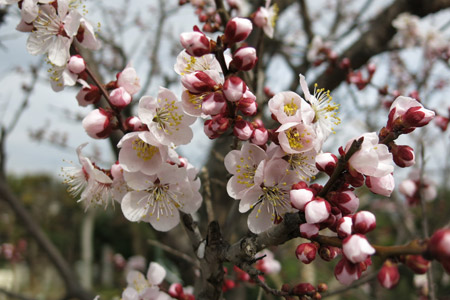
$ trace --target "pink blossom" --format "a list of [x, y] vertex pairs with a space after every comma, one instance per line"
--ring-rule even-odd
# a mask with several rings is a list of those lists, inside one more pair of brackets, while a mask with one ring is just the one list
[[364, 235], [358, 234], [354, 234], [349, 236], [343, 240], [343, 244], [342, 248], [343, 252], [347, 259], [353, 263], [359, 263], [364, 261], [368, 258], [375, 253], [375, 249], [371, 246], [367, 240]]
[[141, 87], [140, 84], [140, 80], [138, 76], [137, 75], [136, 71], [132, 66], [130, 62], [123, 71], [119, 73], [117, 79], [117, 83], [118, 87], [123, 87], [130, 95], [134, 95], [135, 94], [139, 91]]
[[158, 285], [162, 283], [163, 280], [166, 275], [165, 269], [160, 265], [158, 263], [152, 262], [149, 266], [146, 276], [140, 272], [132, 270], [127, 275], [127, 281], [128, 285], [122, 294], [122, 299], [125, 300], [151, 299], [160, 300], [167, 300], [171, 299], [171, 297], [159, 289]]
[[219, 63], [213, 54], [207, 54], [200, 57], [191, 56], [184, 50], [179, 53], [175, 66], [174, 64], [174, 69], [176, 73], [182, 76], [198, 71], [202, 71], [213, 70], [217, 72], [221, 72], [222, 71]]
[[207, 94], [202, 103], [202, 112], [206, 115], [216, 115], [220, 113], [224, 113], [226, 111], [227, 105], [226, 101], [223, 95], [223, 93], [217, 92], [213, 93], [211, 93]]
[[244, 141], [248, 140], [252, 136], [254, 128], [253, 127], [251, 123], [245, 120], [241, 119], [235, 122], [233, 130], [233, 134], [239, 139]]
[[125, 128], [126, 126], [127, 130], [134, 131], [138, 131], [143, 130], [143, 124], [139, 117], [135, 116], [129, 116], [125, 121]]
[[263, 127], [258, 127], [260, 128], [255, 128], [255, 129], [252, 134], [250, 142], [254, 144], [260, 146], [266, 144], [268, 140], [269, 136], [269, 134], [267, 130]]
[[92, 50], [98, 50], [100, 49], [102, 44], [101, 43], [91, 23], [86, 20], [83, 16], [80, 20], [80, 26], [77, 33], [76, 38], [82, 47]]
[[337, 280], [342, 284], [346, 285], [350, 285], [353, 281], [358, 280], [361, 276], [362, 271], [359, 265], [360, 264], [354, 264], [350, 261], [348, 260], [344, 257], [342, 257], [342, 259], [336, 265], [334, 270], [334, 274]]
[[266, 0], [265, 7], [259, 7], [255, 14], [253, 18], [253, 21], [257, 27], [263, 28], [264, 32], [269, 38], [273, 38], [274, 30], [274, 28], [276, 23], [278, 8], [275, 4], [271, 6], [270, 5], [271, 0]]
[[359, 199], [352, 190], [347, 190], [343, 191], [334, 193], [331, 199], [332, 202], [336, 204], [343, 214], [349, 214], [353, 213], [358, 209], [359, 205]]
[[352, 230], [353, 224], [352, 217], [348, 216], [344, 216], [337, 222], [337, 226], [336, 227], [338, 236], [342, 239], [347, 237], [351, 235], [352, 234]]
[[67, 67], [69, 70], [71, 72], [75, 74], [79, 74], [85, 70], [86, 66], [86, 64], [83, 58], [79, 55], [73, 55], [75, 56], [71, 56], [68, 62]]
[[406, 179], [400, 183], [399, 188], [400, 193], [401, 193], [408, 197], [413, 197], [417, 190], [417, 186], [415, 182], [414, 181], [410, 179]]
[[288, 154], [301, 153], [309, 151], [315, 149], [319, 146], [321, 146], [317, 143], [321, 141], [316, 139], [316, 135], [312, 127], [301, 123], [285, 123], [278, 128], [276, 132], [279, 133], [278, 137], [281, 148]]
[[101, 94], [99, 89], [96, 85], [89, 84], [82, 80], [80, 80], [82, 84], [83, 88], [79, 91], [76, 97], [77, 100], [79, 105], [84, 107], [89, 105], [90, 104], [94, 104], [98, 102], [101, 98]]
[[184, 145], [189, 143], [193, 136], [193, 132], [190, 126], [195, 122], [195, 118], [185, 114], [180, 104], [180, 102], [174, 93], [166, 88], [160, 87], [156, 99], [150, 96], [144, 96], [139, 100], [138, 115], [143, 124], [145, 124], [158, 142], [164, 145]]
[[244, 115], [248, 116], [252, 116], [256, 114], [257, 112], [257, 104], [255, 100], [251, 98], [247, 98], [243, 97], [245, 98], [241, 98], [238, 103], [238, 108]]
[[280, 272], [281, 270], [281, 266], [280, 262], [275, 259], [273, 252], [267, 249], [265, 249], [260, 252], [256, 253], [256, 257], [266, 256], [262, 259], [258, 260], [255, 266], [257, 270], [258, 269], [266, 274], [276, 274]]
[[[380, 177], [393, 173], [392, 156], [387, 146], [379, 143], [378, 135], [374, 132], [370, 133], [366, 133], [361, 136], [359, 136], [364, 138], [360, 149], [353, 154], [349, 160], [350, 169], [352, 168], [358, 172], [367, 176]], [[345, 152], [349, 150], [352, 143], [355, 139], [351, 139], [346, 145]]]
[[394, 178], [392, 174], [390, 174], [380, 177], [373, 177], [367, 176], [366, 179], [366, 184], [367, 186], [373, 193], [388, 197], [390, 196], [395, 187], [395, 183]]
[[223, 92], [226, 99], [231, 102], [236, 102], [240, 100], [244, 95], [247, 89], [247, 87], [244, 81], [240, 78], [236, 76], [231, 76], [225, 80], [225, 82], [223, 86]]
[[304, 210], [305, 205], [314, 199], [315, 195], [314, 191], [312, 189], [308, 188], [302, 188], [300, 189], [291, 189], [290, 194], [290, 201], [292, 206], [297, 209], [301, 211], [305, 211]]
[[187, 74], [180, 79], [183, 85], [189, 92], [197, 94], [207, 92], [212, 92], [217, 84], [215, 80], [208, 75], [214, 73], [211, 71], [200, 71], [196, 72]]
[[412, 98], [403, 96], [400, 96], [395, 99], [390, 108], [388, 124], [387, 125], [388, 128], [393, 128], [400, 125], [406, 129], [413, 129], [416, 127], [421, 127], [426, 125], [433, 119], [435, 115], [434, 111], [429, 110], [424, 108], [422, 104], [416, 100]]
[[314, 117], [314, 113], [309, 105], [297, 94], [290, 91], [277, 93], [274, 97], [272, 97], [269, 101], [268, 105], [271, 112], [275, 117], [280, 124], [291, 123], [300, 123], [304, 122], [310, 124]]
[[315, 158], [315, 160], [316, 166], [318, 170], [327, 173], [330, 177], [332, 173], [333, 173], [338, 161], [337, 156], [331, 153], [319, 153]]

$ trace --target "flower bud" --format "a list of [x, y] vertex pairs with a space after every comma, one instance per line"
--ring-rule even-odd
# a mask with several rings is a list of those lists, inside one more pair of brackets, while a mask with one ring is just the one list
[[110, 170], [112, 178], [115, 180], [118, 180], [123, 179], [123, 169], [121, 165], [117, 162], [111, 166], [111, 170]]
[[419, 274], [425, 274], [428, 270], [430, 266], [430, 261], [425, 259], [422, 255], [406, 255], [405, 260], [405, 265], [413, 271], [414, 273]]
[[204, 132], [210, 139], [214, 139], [220, 136], [220, 134], [213, 130], [211, 124], [212, 124], [212, 120], [206, 120], [204, 123]]
[[290, 192], [290, 201], [292, 206], [297, 209], [301, 211], [305, 211], [304, 210], [305, 205], [314, 199], [315, 195], [315, 194], [312, 189], [306, 188], [302, 188], [300, 189], [292, 189]]
[[207, 73], [202, 71], [197, 71], [199, 72], [190, 73], [183, 76], [182, 75], [181, 81], [184, 87], [190, 92], [196, 94], [211, 91], [215, 90], [214, 89], [214, 88], [217, 84]]
[[265, 127], [260, 127], [255, 129], [254, 130], [250, 139], [251, 143], [261, 146], [267, 143], [269, 136], [269, 134]]
[[242, 79], [236, 76], [232, 76], [228, 78], [224, 81], [223, 88], [223, 92], [226, 99], [231, 102], [236, 102], [240, 100], [244, 95], [247, 89], [246, 85]]
[[400, 167], [404, 168], [405, 167], [409, 167], [415, 164], [415, 156], [413, 148], [410, 147], [406, 145], [395, 145], [394, 142], [391, 148], [391, 152], [393, 155], [393, 159], [396, 164]]
[[344, 254], [348, 260], [354, 263], [359, 263], [364, 261], [368, 258], [375, 253], [375, 249], [371, 246], [367, 240], [364, 235], [358, 234], [354, 234], [344, 239], [343, 242], [342, 250]]
[[249, 97], [248, 98], [244, 97], [238, 102], [238, 108], [244, 115], [248, 116], [252, 116], [256, 114], [257, 112], [257, 104], [255, 100]]
[[427, 125], [435, 116], [435, 115], [434, 111], [429, 110], [422, 107], [411, 107], [405, 114], [403, 118], [404, 122], [407, 127], [421, 127]]
[[211, 127], [212, 130], [220, 134], [222, 134], [229, 128], [230, 124], [230, 120], [225, 116], [221, 114], [217, 115], [212, 118]]
[[128, 117], [125, 121], [125, 127], [127, 130], [134, 131], [139, 131], [144, 129], [141, 120], [136, 116], [130, 116], [132, 117]]
[[339, 238], [343, 239], [352, 234], [353, 222], [352, 218], [348, 216], [343, 216], [337, 223], [337, 227], [336, 225], [337, 231], [337, 235], [338, 233]]
[[395, 287], [398, 283], [400, 278], [400, 276], [397, 265], [389, 260], [386, 260], [382, 267], [378, 273], [377, 277], [378, 281], [383, 287], [387, 289], [391, 289]]
[[445, 131], [447, 130], [450, 119], [439, 115], [437, 116], [436, 116], [434, 120], [436, 125], [443, 131]]
[[354, 264], [348, 260], [344, 257], [342, 257], [342, 258], [337, 264], [334, 270], [334, 274], [336, 278], [340, 283], [345, 285], [349, 285], [354, 281], [359, 279], [362, 273], [358, 264]]
[[268, 24], [269, 20], [269, 14], [267, 9], [263, 7], [259, 7], [257, 11], [255, 13], [253, 17], [253, 21], [256, 26], [261, 28]]
[[337, 192], [333, 193], [331, 199], [338, 207], [344, 215], [353, 213], [358, 209], [359, 205], [359, 199], [354, 193], [352, 190], [345, 190], [347, 191]]
[[300, 235], [304, 238], [310, 239], [318, 236], [320, 227], [316, 224], [312, 224], [304, 223], [302, 224], [299, 225]]
[[424, 108], [421, 103], [411, 97], [400, 96], [395, 99], [390, 108], [389, 116], [387, 126], [388, 129], [395, 130], [401, 130], [405, 133], [413, 130], [417, 127], [421, 127], [427, 124], [434, 118], [435, 114], [433, 111]]
[[256, 55], [256, 49], [252, 47], [241, 47], [234, 53], [233, 58], [233, 59], [230, 64], [230, 67], [234, 68], [241, 71], [248, 71], [252, 69], [256, 64], [258, 60], [257, 56]]
[[242, 41], [246, 39], [253, 29], [251, 21], [247, 19], [238, 17], [235, 17], [228, 21], [228, 22], [225, 29], [225, 43], [230, 44]]
[[75, 74], [79, 74], [83, 72], [86, 68], [86, 64], [83, 58], [79, 55], [73, 55], [75, 56], [71, 56], [68, 62], [67, 67], [69, 70], [71, 72]]
[[90, 104], [94, 104], [98, 102], [101, 98], [101, 93], [98, 87], [94, 85], [90, 84], [90, 85], [86, 83], [86, 84], [78, 93], [76, 97], [77, 100], [79, 105], [85, 107], [89, 105]]
[[324, 172], [330, 176], [333, 172], [336, 167], [338, 161], [337, 156], [331, 153], [321, 153], [316, 156], [315, 161], [316, 159], [316, 166], [318, 170]]
[[326, 261], [330, 261], [337, 257], [340, 253], [340, 249], [336, 247], [325, 245], [321, 245], [318, 251], [319, 255], [322, 259]]
[[296, 251], [296, 257], [301, 261], [306, 264], [310, 263], [315, 259], [318, 247], [313, 243], [304, 243], [297, 246]]
[[316, 290], [314, 286], [309, 283], [301, 283], [299, 284], [298, 284], [292, 288], [292, 292], [293, 294], [301, 296], [302, 295], [310, 295], [308, 296], [315, 294]]
[[113, 90], [110, 94], [110, 101], [112, 105], [119, 109], [122, 109], [131, 103], [132, 98], [130, 94], [123, 87], [119, 87], [119, 88]]
[[82, 125], [86, 132], [91, 138], [98, 139], [107, 138], [112, 130], [111, 121], [112, 115], [103, 109], [99, 108], [92, 111], [82, 120]]
[[353, 230], [357, 233], [364, 234], [373, 230], [376, 226], [376, 219], [374, 214], [368, 211], [361, 211], [352, 216], [353, 226]]
[[202, 112], [207, 115], [217, 115], [217, 114], [225, 112], [227, 105], [224, 97], [222, 93], [218, 92], [214, 92], [216, 93], [209, 93], [203, 101], [202, 104]]
[[312, 224], [319, 223], [328, 219], [329, 216], [331, 211], [331, 207], [329, 203], [326, 200], [319, 198], [317, 200], [313, 200], [307, 203], [304, 208], [305, 212], [306, 222]]
[[388, 174], [382, 177], [373, 177], [367, 176], [366, 179], [366, 185], [373, 193], [388, 197], [390, 196], [395, 187], [395, 185], [394, 178], [392, 174]]
[[233, 134], [241, 140], [245, 141], [246, 140], [250, 139], [253, 133], [253, 127], [251, 123], [247, 121], [242, 119], [239, 119], [235, 122], [233, 130]]
[[432, 257], [442, 262], [450, 260], [450, 229], [439, 229], [432, 235], [428, 243], [428, 247], [427, 251], [432, 255]]
[[413, 197], [417, 191], [417, 185], [414, 181], [410, 179], [405, 179], [407, 180], [402, 181], [399, 186], [399, 192], [408, 197]]
[[[197, 31], [191, 32], [185, 32], [180, 35], [180, 41], [183, 47], [189, 55], [199, 57], [204, 55], [210, 53], [210, 43], [208, 39], [204, 33]], [[194, 30], [199, 29], [194, 27]]]

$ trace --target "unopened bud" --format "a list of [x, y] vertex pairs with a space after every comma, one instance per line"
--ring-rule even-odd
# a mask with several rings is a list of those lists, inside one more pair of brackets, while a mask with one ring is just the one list
[[382, 177], [373, 177], [367, 176], [366, 179], [366, 185], [373, 193], [381, 195], [388, 197], [390, 196], [395, 187], [395, 185], [394, 178], [392, 174], [388, 174]]
[[242, 119], [238, 119], [234, 124], [233, 133], [239, 139], [244, 141], [250, 139], [253, 133], [253, 127], [251, 123], [247, 121]]
[[292, 292], [296, 295], [311, 295], [315, 294], [316, 290], [314, 286], [309, 283], [300, 283], [293, 287]]
[[90, 85], [86, 83], [86, 84], [78, 93], [76, 97], [77, 100], [79, 105], [85, 107], [89, 105], [90, 104], [94, 104], [98, 102], [101, 98], [101, 93], [98, 87], [94, 85]]
[[196, 94], [210, 91], [214, 91], [214, 88], [217, 84], [207, 73], [202, 71], [192, 73], [182, 76], [181, 81], [184, 87], [190, 92]]
[[352, 233], [353, 226], [353, 222], [352, 218], [348, 216], [344, 216], [337, 222], [337, 226], [336, 227], [338, 236], [342, 239], [348, 237], [346, 236], [350, 236]]
[[391, 149], [391, 154], [392, 152], [394, 162], [400, 167], [404, 168], [405, 167], [409, 167], [415, 164], [415, 156], [413, 148], [410, 147], [406, 145], [396, 145], [392, 142]]
[[132, 98], [130, 94], [123, 87], [119, 87], [119, 88], [113, 90], [110, 94], [110, 101], [113, 106], [119, 109], [122, 109], [131, 103]]
[[82, 125], [86, 132], [89, 136], [95, 139], [100, 139], [107, 138], [112, 130], [110, 120], [111, 122], [112, 115], [103, 109], [99, 108], [92, 111], [82, 120]]
[[309, 202], [304, 206], [305, 212], [306, 222], [312, 224], [320, 223], [321, 222], [327, 220], [329, 216], [331, 211], [331, 207], [329, 203], [325, 200], [320, 198], [316, 199]]
[[238, 17], [235, 17], [228, 21], [228, 22], [225, 29], [225, 43], [230, 44], [242, 41], [246, 39], [253, 29], [251, 21], [247, 19]]
[[68, 62], [67, 67], [69, 70], [71, 72], [75, 74], [79, 74], [83, 72], [86, 68], [86, 64], [83, 58], [79, 55], [73, 55], [75, 56], [71, 56]]
[[330, 261], [337, 257], [340, 253], [340, 249], [332, 246], [325, 245], [321, 245], [318, 251], [319, 255], [322, 259], [326, 261]]
[[378, 281], [383, 287], [387, 289], [391, 289], [395, 287], [398, 283], [400, 278], [400, 276], [397, 265], [389, 260], [387, 260], [383, 265], [382, 267], [378, 273], [377, 277]]
[[249, 98], [243, 97], [238, 103], [238, 108], [244, 115], [251, 116], [255, 115], [257, 112], [257, 105], [256, 101], [252, 98], [248, 97]]
[[251, 143], [261, 146], [266, 144], [268, 140], [269, 136], [269, 134], [265, 127], [261, 127], [254, 129], [254, 130], [251, 137]]
[[373, 230], [376, 226], [376, 219], [374, 214], [368, 211], [360, 211], [355, 214], [352, 219], [353, 223], [353, 230], [357, 233], [364, 234]]
[[425, 274], [428, 270], [430, 266], [430, 261], [425, 259], [422, 255], [406, 255], [405, 260], [405, 265], [413, 271], [414, 273], [419, 274]]
[[238, 70], [244, 71], [248, 71], [252, 69], [256, 64], [258, 59], [256, 55], [256, 51], [255, 48], [251, 47], [241, 47], [235, 52], [233, 56], [233, 60], [231, 61], [230, 66]]
[[309, 239], [314, 238], [318, 236], [320, 227], [316, 224], [312, 224], [304, 223], [299, 226], [300, 234], [303, 238], [305, 238]]
[[[189, 55], [199, 57], [204, 55], [210, 53], [210, 43], [208, 39], [204, 33], [198, 31], [191, 31], [193, 32], [188, 32], [180, 34], [180, 41], [183, 47]], [[195, 30], [195, 26], [194, 29]]]
[[138, 131], [143, 130], [143, 125], [140, 119], [136, 116], [130, 116], [132, 117], [128, 117], [125, 121], [125, 126], [127, 130], [134, 131]]
[[202, 112], [207, 115], [211, 115], [213, 116], [225, 112], [227, 106], [226, 101], [222, 93], [218, 92], [214, 92], [216, 93], [211, 93], [207, 95], [207, 97], [203, 100], [202, 105]]
[[240, 100], [244, 95], [244, 94], [247, 90], [247, 86], [246, 85], [242, 79], [236, 76], [232, 76], [228, 78], [224, 81], [223, 88], [223, 92], [225, 96], [226, 99], [231, 102], [236, 102]]
[[338, 161], [337, 156], [331, 153], [322, 153], [317, 155], [315, 159], [316, 161], [316, 166], [318, 170], [324, 172], [330, 176], [333, 172], [336, 167]]

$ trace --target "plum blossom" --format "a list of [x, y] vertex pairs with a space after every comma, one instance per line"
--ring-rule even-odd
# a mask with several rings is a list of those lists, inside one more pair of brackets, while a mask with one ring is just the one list
[[311, 126], [301, 123], [286, 123], [277, 128], [279, 142], [281, 147], [286, 153], [291, 154], [306, 152], [312, 150], [317, 150], [318, 146], [319, 146], [317, 137], [315, 132]]
[[364, 261], [368, 258], [375, 253], [375, 249], [371, 246], [367, 240], [364, 235], [358, 234], [354, 234], [349, 236], [343, 240], [343, 244], [342, 248], [343, 252], [347, 259], [353, 263], [359, 263]]
[[[349, 160], [350, 167], [358, 172], [367, 176], [380, 177], [385, 176], [393, 172], [392, 155], [389, 151], [387, 146], [379, 143], [378, 135], [374, 132], [366, 133], [362, 135], [364, 139], [359, 150], [354, 153]], [[345, 153], [349, 150], [352, 143], [355, 139], [351, 139], [347, 144], [345, 148]]]
[[158, 94], [157, 99], [150, 96], [145, 96], [141, 98], [139, 102], [138, 115], [142, 122], [147, 125], [150, 132], [151, 132], [158, 142], [164, 145], [181, 145], [188, 144], [191, 140], [193, 136], [192, 129], [188, 126], [195, 122], [195, 118], [187, 115], [182, 111], [181, 103], [177, 98], [175, 94], [166, 88], [160, 87]]
[[47, 4], [54, 1], [52, 0], [22, 0], [24, 1], [18, 0], [0, 0], [0, 4], [5, 5], [16, 4], [14, 3], [22, 2], [21, 5], [21, 22], [30, 24], [31, 23], [35, 20], [38, 15], [39, 11], [39, 4]]
[[129, 187], [133, 189], [124, 196], [121, 203], [122, 212], [129, 221], [135, 222], [142, 221], [150, 223], [157, 231], [168, 231], [176, 226], [180, 220], [180, 215], [179, 210], [185, 213], [194, 213], [201, 206], [202, 198], [198, 190], [201, 184], [197, 181], [193, 181], [187, 168], [177, 166], [166, 163], [156, 175], [149, 175], [139, 172], [124, 172], [124, 177]]
[[295, 173], [286, 171], [288, 167], [288, 163], [282, 159], [274, 158], [274, 159], [262, 161], [255, 172], [254, 183], [243, 195], [239, 206], [239, 212], [244, 213], [251, 209], [253, 211], [249, 214], [247, 223], [250, 231], [257, 234], [269, 229], [273, 224], [277, 224], [282, 221], [284, 213], [296, 211], [290, 204], [289, 195], [290, 188], [297, 180]]
[[273, 38], [274, 30], [276, 23], [278, 11], [278, 6], [275, 4], [271, 6], [270, 7], [271, 1], [272, 0], [266, 0], [265, 6], [263, 7], [259, 7], [255, 14], [254, 13], [253, 20], [254, 22], [257, 27], [262, 27], [264, 32], [269, 38]]
[[162, 164], [166, 159], [168, 155], [168, 151], [167, 146], [160, 144], [150, 132], [146, 131], [142, 131], [140, 132], [132, 132], [127, 134], [119, 141], [118, 146], [121, 149], [119, 153], [119, 161], [123, 169], [128, 172], [141, 172], [148, 175], [152, 175], [156, 173]]
[[221, 68], [219, 63], [213, 54], [207, 54], [200, 57], [191, 56], [184, 50], [178, 54], [176, 64], [174, 65], [174, 69], [176, 73], [182, 76], [199, 71], [214, 70], [221, 73]]
[[130, 271], [127, 275], [127, 281], [128, 285], [126, 289], [122, 292], [122, 300], [168, 300], [172, 298], [169, 295], [163, 292], [159, 289], [158, 285], [162, 283], [166, 274], [165, 269], [159, 264], [155, 262], [151, 262], [147, 271], [146, 276], [140, 272], [134, 270]]
[[70, 58], [69, 49], [74, 37], [77, 33], [80, 23], [81, 16], [79, 12], [73, 9], [70, 9], [69, 0], [57, 0], [57, 10], [50, 4], [41, 5], [38, 16], [36, 18], [33, 22], [34, 29], [27, 40], [27, 49], [30, 54], [35, 55], [43, 54], [47, 53], [49, 61], [56, 66], [64, 66]]
[[137, 93], [140, 89], [141, 88], [140, 83], [140, 78], [139, 78], [135, 69], [132, 65], [131, 63], [128, 63], [124, 70], [117, 75], [117, 85], [118, 87], [122, 87], [131, 95], [133, 95]]
[[69, 70], [68, 65], [59, 66], [52, 64], [51, 65], [51, 66], [48, 70], [48, 72], [50, 80], [51, 87], [55, 92], [59, 92], [63, 90], [65, 86], [73, 86], [77, 83], [78, 75], [74, 73]]
[[63, 167], [62, 170], [64, 179], [64, 183], [68, 185], [68, 191], [73, 197], [80, 195], [78, 202], [84, 202], [86, 205], [87, 210], [91, 204], [98, 205], [103, 205], [107, 207], [109, 202], [112, 197], [112, 188], [113, 180], [102, 170], [92, 163], [90, 159], [82, 155], [82, 149], [88, 144], [86, 143], [77, 147], [77, 155], [81, 166]]
[[407, 47], [412, 47], [418, 44], [423, 34], [421, 30], [420, 21], [419, 17], [408, 13], [401, 13], [396, 17], [392, 23], [393, 27], [397, 29], [397, 33], [394, 37], [394, 41], [396, 45]]
[[244, 143], [241, 150], [232, 150], [225, 156], [224, 161], [225, 166], [228, 172], [233, 175], [229, 180], [227, 184], [227, 191], [230, 197], [237, 199], [241, 199], [245, 192], [255, 184], [254, 179], [256, 170], [261, 161], [267, 158], [267, 155], [265, 151], [256, 145], [249, 143]]
[[277, 93], [274, 97], [272, 97], [269, 101], [268, 105], [271, 112], [281, 124], [292, 123], [301, 123], [303, 122], [309, 124], [313, 122], [314, 116], [314, 112], [309, 104], [302, 99], [299, 95], [291, 91]]
[[305, 97], [305, 100], [309, 102], [314, 113], [314, 117], [312, 121], [317, 135], [317, 138], [323, 142], [330, 134], [330, 133], [334, 133], [334, 126], [339, 125], [341, 121], [339, 117], [337, 117], [337, 111], [339, 107], [336, 103], [332, 102], [332, 98], [330, 95], [330, 91], [325, 92], [325, 88], [317, 89], [317, 84], [314, 85], [314, 93], [311, 95], [307, 84], [304, 76], [301, 73], [299, 76], [300, 80], [300, 84]]
[[266, 274], [275, 274], [280, 272], [281, 270], [281, 265], [279, 261], [275, 259], [273, 252], [267, 249], [265, 249], [255, 255], [257, 256], [255, 257], [260, 257], [264, 256], [265, 257], [259, 260], [258, 260], [255, 266], [257, 269], [265, 273]]

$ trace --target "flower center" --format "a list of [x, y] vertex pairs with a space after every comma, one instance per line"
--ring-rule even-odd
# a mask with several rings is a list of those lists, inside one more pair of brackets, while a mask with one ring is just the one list
[[[181, 124], [181, 119], [182, 121], [183, 116], [182, 114], [178, 114], [177, 109], [178, 111], [178, 106], [176, 106], [176, 101], [172, 99], [171, 103], [167, 98], [163, 100], [159, 99], [158, 98], [158, 102], [161, 106], [161, 102], [165, 102], [161, 107], [156, 109], [156, 113], [152, 121], [157, 123], [158, 129], [163, 130], [167, 134], [173, 134], [169, 131], [170, 127], [176, 127]], [[176, 132], [180, 128], [175, 128]]]
[[135, 139], [132, 143], [132, 147], [136, 152], [137, 157], [141, 158], [145, 161], [151, 160], [155, 154], [159, 153], [159, 148], [155, 146], [146, 143], [140, 139], [138, 138], [139, 139]]
[[288, 140], [290, 148], [291, 148], [298, 151], [302, 150], [305, 146], [304, 144], [307, 144], [311, 142], [311, 139], [307, 137], [311, 135], [310, 134], [309, 132], [304, 131], [300, 133], [296, 127], [290, 127], [286, 132], [286, 136]]
[[290, 103], [285, 104], [284, 107], [284, 111], [287, 116], [294, 116], [297, 111], [299, 107], [298, 107], [296, 103], [294, 103], [294, 99], [292, 98]]
[[177, 195], [171, 191], [169, 185], [158, 184], [146, 190], [149, 196], [145, 198], [147, 201], [145, 208], [149, 216], [157, 215], [157, 221], [159, 221], [161, 216], [167, 216], [165, 217], [173, 216], [173, 211], [183, 206], [181, 202], [177, 200]]
[[[325, 88], [317, 89], [317, 82], [314, 86], [314, 97], [317, 101], [311, 101], [311, 106], [315, 113], [315, 117], [313, 123], [319, 121], [325, 121], [330, 122], [335, 125], [339, 125], [341, 121], [339, 117], [337, 117], [337, 112], [340, 106], [332, 101], [329, 90], [325, 91]], [[329, 128], [332, 130], [333, 132], [333, 128]]]

